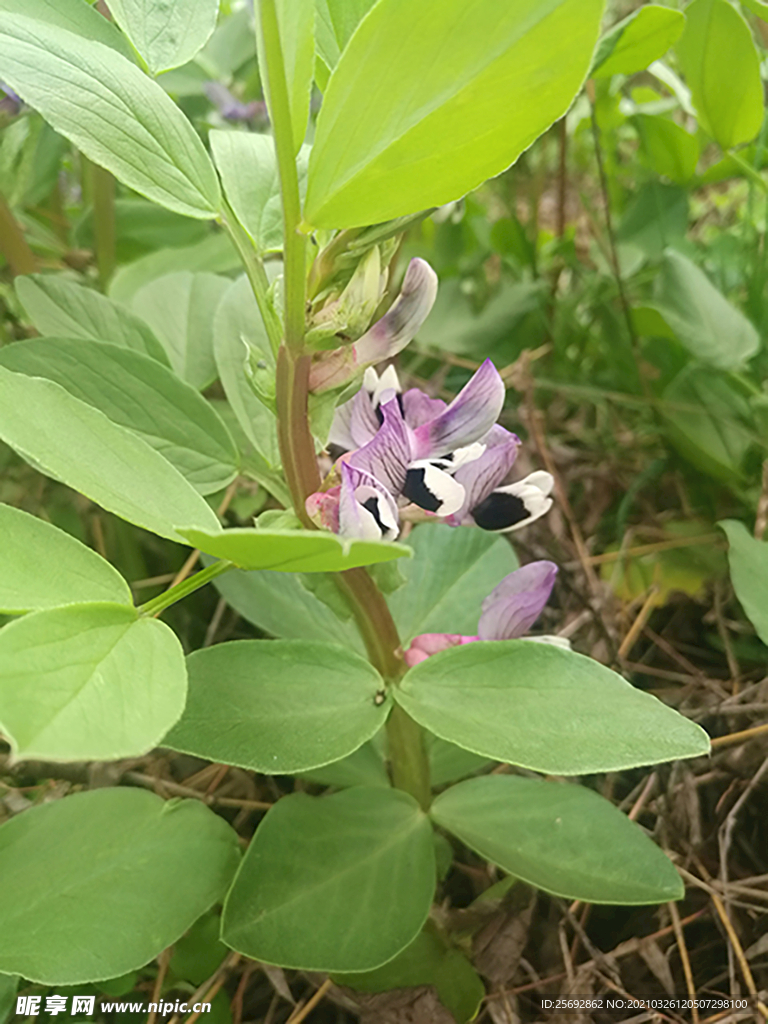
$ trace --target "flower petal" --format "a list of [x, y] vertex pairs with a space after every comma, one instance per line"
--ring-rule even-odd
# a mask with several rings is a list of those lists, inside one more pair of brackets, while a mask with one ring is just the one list
[[355, 359], [358, 367], [380, 362], [397, 354], [413, 339], [432, 308], [436, 297], [438, 280], [435, 273], [426, 261], [417, 258], [411, 260], [405, 276], [400, 294], [388, 312], [367, 331], [353, 346]]
[[402, 397], [405, 420], [409, 427], [414, 429], [438, 417], [446, 408], [446, 403], [440, 399], [431, 398], [418, 388], [412, 388], [405, 392]]
[[554, 478], [546, 471], [537, 471], [525, 478], [512, 484], [496, 488], [482, 501], [471, 509], [471, 516], [476, 525], [483, 529], [495, 532], [510, 532], [528, 525], [548, 512], [554, 502], [549, 496], [554, 486]]
[[466, 636], [459, 634], [423, 634], [414, 638], [410, 646], [404, 653], [404, 661], [408, 667], [413, 667], [434, 654], [452, 647], [476, 641], [481, 638], [477, 636]]
[[454, 516], [450, 526], [473, 522], [469, 512], [483, 501], [506, 477], [514, 463], [521, 443], [519, 437], [496, 424], [482, 439], [486, 451], [478, 458], [460, 465], [455, 474], [455, 479], [464, 487], [466, 494], [464, 503], [461, 508]]
[[408, 430], [402, 416], [397, 399], [393, 398], [380, 407], [383, 419], [383, 423], [372, 440], [348, 457], [349, 464], [370, 474], [392, 495], [397, 496], [401, 493], [406, 480], [407, 467], [411, 460]]
[[527, 632], [540, 615], [550, 596], [558, 570], [557, 566], [549, 561], [538, 561], [529, 564], [507, 575], [483, 602], [478, 628], [479, 637], [484, 640], [501, 640], [518, 638]]
[[464, 488], [454, 479], [452, 475], [428, 460], [418, 460], [408, 466], [404, 485], [402, 491], [403, 496], [420, 508], [439, 516], [449, 516], [462, 507], [465, 497]]
[[482, 365], [459, 394], [438, 417], [414, 429], [414, 458], [418, 459], [441, 455], [476, 441], [488, 432], [495, 422], [502, 408], [505, 395], [505, 384], [489, 358]]
[[346, 537], [368, 540], [394, 540], [399, 532], [397, 508], [395, 501], [383, 486], [371, 475], [343, 461], [341, 465], [342, 481], [339, 508], [339, 534]]

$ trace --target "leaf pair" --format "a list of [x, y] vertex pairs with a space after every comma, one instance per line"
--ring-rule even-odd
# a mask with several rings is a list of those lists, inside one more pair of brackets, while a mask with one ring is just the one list
[[509, 873], [549, 892], [593, 902], [640, 904], [679, 899], [684, 892], [678, 874], [665, 855], [631, 822], [607, 801], [584, 787], [509, 776], [485, 776], [457, 784], [437, 798], [427, 816], [407, 794], [382, 787], [356, 787], [322, 799], [299, 794], [284, 798], [268, 812], [247, 852], [226, 901], [221, 934], [227, 944], [253, 958], [291, 967], [337, 972], [371, 970], [390, 960], [415, 939], [429, 914], [436, 882], [435, 844], [430, 820]]
[[[602, 12], [603, 0], [523, 0], [500, 16], [496, 2], [485, 0], [469, 9], [459, 0], [426, 0], [416, 11], [407, 0], [381, 0], [356, 27], [328, 83], [309, 168], [305, 217], [311, 227], [345, 227], [379, 222], [454, 200], [505, 168], [566, 109], [586, 75]], [[187, 216], [207, 219], [219, 215], [222, 198], [213, 165], [191, 125], [161, 89], [121, 52], [126, 49], [115, 32], [95, 26], [94, 15], [67, 16], [76, 0], [66, 0], [64, 15], [51, 15], [43, 0], [17, 14], [14, 0], [0, 3], [1, 76], [91, 160], [111, 170], [119, 180], [155, 201]], [[213, 25], [216, 3], [150, 5], [118, 0], [115, 16], [153, 72], [187, 60], [203, 45]], [[297, 7], [277, 4], [297, 151], [303, 138], [313, 61], [310, 4]], [[333, 44], [344, 40], [350, 29], [331, 26], [322, 18], [323, 61], [334, 61]], [[536, 104], [519, 101], [535, 91]], [[230, 198], [241, 207], [236, 188]]]

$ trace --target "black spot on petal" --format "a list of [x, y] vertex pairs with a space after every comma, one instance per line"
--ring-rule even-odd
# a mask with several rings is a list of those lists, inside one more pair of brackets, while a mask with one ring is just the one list
[[411, 468], [407, 470], [405, 484], [401, 493], [410, 501], [426, 511], [437, 512], [442, 505], [442, 501], [427, 487], [425, 480], [426, 472], [425, 468]]
[[377, 497], [372, 496], [361, 503], [363, 507], [373, 515], [375, 521], [381, 532], [382, 536], [386, 535], [387, 528], [382, 521], [379, 510]]
[[515, 495], [499, 491], [494, 491], [470, 512], [475, 522], [480, 528], [490, 531], [497, 531], [506, 529], [530, 517], [531, 513], [521, 498]]

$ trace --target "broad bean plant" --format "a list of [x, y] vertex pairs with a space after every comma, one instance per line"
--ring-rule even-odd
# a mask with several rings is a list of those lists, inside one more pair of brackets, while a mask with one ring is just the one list
[[[131, 308], [65, 274], [20, 274], [16, 294], [40, 335], [0, 348], [0, 437], [34, 467], [143, 531], [202, 552], [203, 568], [136, 607], [126, 580], [102, 556], [50, 523], [6, 504], [1, 507], [0, 727], [16, 761], [105, 761], [142, 756], [157, 746], [271, 776], [298, 776], [317, 785], [280, 797], [264, 815], [244, 853], [229, 822], [200, 801], [168, 800], [128, 785], [93, 789], [26, 809], [0, 828], [0, 870], [4, 879], [0, 972], [49, 985], [72, 985], [116, 977], [150, 962], [220, 902], [222, 942], [261, 963], [325, 972], [375, 988], [406, 983], [425, 940], [458, 981], [451, 1008], [458, 1021], [472, 1018], [483, 988], [446, 922], [429, 914], [456, 845], [462, 844], [509, 875], [553, 895], [599, 903], [649, 904], [682, 898], [678, 870], [642, 829], [596, 792], [567, 778], [702, 755], [710, 748], [703, 730], [556, 636], [532, 635], [559, 571], [549, 560], [519, 566], [509, 537], [549, 513], [554, 480], [544, 469], [516, 473], [520, 439], [498, 423], [506, 383], [488, 359], [449, 402], [408, 386], [392, 361], [417, 334], [436, 300], [438, 279], [426, 260], [400, 261], [400, 241], [409, 226], [504, 170], [573, 104], [595, 61], [625, 60], [638, 44], [631, 21], [598, 44], [604, 0], [320, 0], [257, 0], [253, 21], [243, 10], [244, 31], [255, 31], [268, 133], [251, 131], [259, 112], [224, 95], [228, 127], [209, 131], [206, 144], [161, 81], [198, 54], [215, 27], [219, 0], [110, 0], [111, 21], [84, 0], [0, 0], [0, 73], [7, 100], [35, 110], [94, 167], [94, 208], [109, 177], [179, 217], [220, 226], [209, 238], [236, 250], [240, 276], [185, 271], [142, 286]], [[187, 653], [161, 614], [211, 580], [235, 606], [246, 588], [267, 638], [221, 642]], [[223, 526], [224, 494], [237, 477], [257, 480], [270, 503], [248, 528]], [[162, 310], [181, 292], [190, 321], [183, 331]], [[216, 380], [227, 403], [202, 397]]]

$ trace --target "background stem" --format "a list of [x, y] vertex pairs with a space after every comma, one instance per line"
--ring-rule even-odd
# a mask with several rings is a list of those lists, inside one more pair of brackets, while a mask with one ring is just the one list
[[91, 195], [93, 207], [93, 218], [95, 251], [100, 283], [104, 291], [115, 269], [116, 253], [115, 196], [115, 179], [111, 173], [98, 165], [88, 162], [88, 168], [91, 180]]
[[34, 273], [37, 269], [35, 258], [28, 244], [21, 228], [15, 218], [4, 197], [0, 194], [0, 249], [5, 257], [14, 276]]
[[273, 352], [276, 356], [282, 340], [282, 326], [278, 317], [268, 296], [269, 284], [264, 265], [247, 233], [243, 228], [229, 205], [225, 203], [222, 215], [223, 222], [241, 258], [252, 288], [268, 337]]

